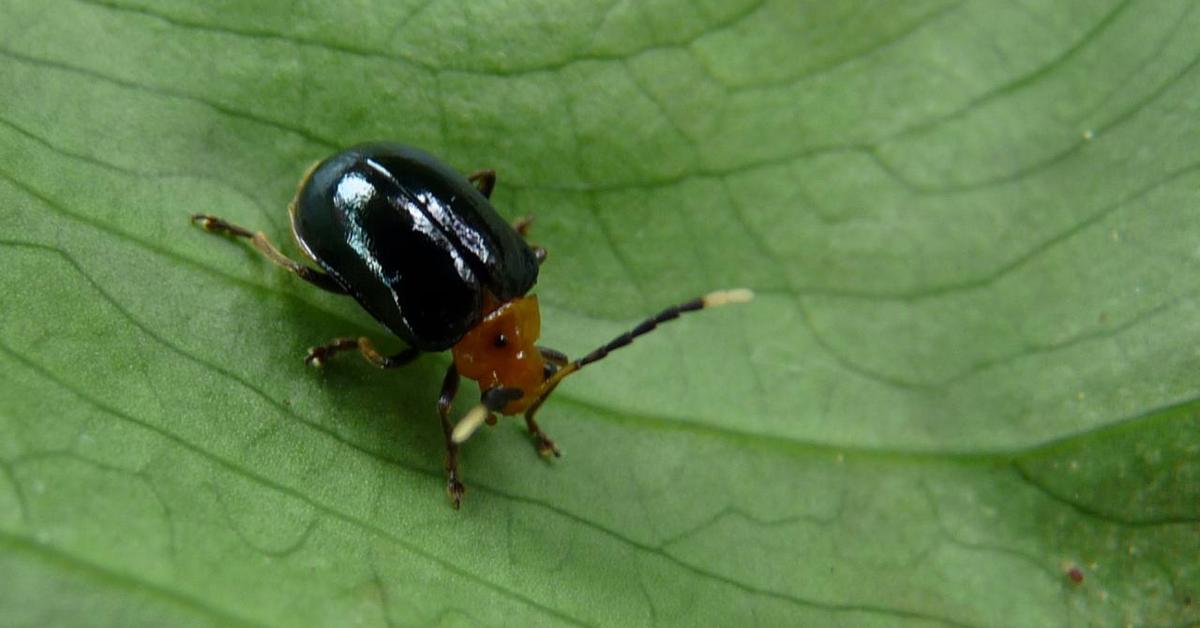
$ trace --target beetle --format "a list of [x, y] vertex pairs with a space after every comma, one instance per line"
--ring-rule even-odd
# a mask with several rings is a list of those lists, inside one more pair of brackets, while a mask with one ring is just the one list
[[[537, 450], [543, 457], [560, 456], [560, 450], [535, 421], [536, 411], [564, 378], [685, 312], [753, 298], [749, 289], [719, 291], [667, 308], [581, 358], [571, 361], [564, 353], [537, 345], [541, 327], [537, 296], [530, 294], [547, 251], [525, 241], [530, 218], [509, 225], [488, 201], [497, 179], [493, 170], [480, 170], [465, 177], [425, 151], [392, 142], [355, 145], [313, 165], [302, 177], [289, 209], [293, 239], [319, 270], [286, 257], [263, 235], [208, 214], [192, 214], [191, 221], [208, 231], [246, 239], [269, 260], [322, 290], [353, 297], [369, 314], [408, 346], [394, 355], [382, 355], [368, 337], [343, 337], [309, 349], [304, 362], [318, 368], [336, 353], [356, 350], [367, 362], [384, 369], [403, 366], [425, 352], [453, 352], [436, 405], [445, 439], [447, 490], [452, 506], [457, 509], [465, 491], [458, 469], [458, 447], [483, 423], [495, 425], [495, 414], [522, 414]], [[453, 425], [449, 413], [462, 376], [477, 381], [482, 400]]]

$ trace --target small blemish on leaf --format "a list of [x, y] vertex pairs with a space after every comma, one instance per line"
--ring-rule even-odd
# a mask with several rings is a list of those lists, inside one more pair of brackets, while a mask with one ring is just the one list
[[1066, 575], [1073, 584], [1082, 584], [1085, 578], [1084, 573], [1080, 567], [1073, 565], [1067, 569]]

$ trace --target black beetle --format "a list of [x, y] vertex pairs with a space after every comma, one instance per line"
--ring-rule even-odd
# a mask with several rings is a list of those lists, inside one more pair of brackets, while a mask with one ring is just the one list
[[[453, 351], [437, 404], [447, 448], [447, 489], [455, 509], [465, 490], [458, 476], [457, 449], [482, 423], [495, 424], [494, 412], [508, 415], [522, 413], [539, 454], [559, 456], [559, 450], [534, 421], [534, 414], [563, 378], [683, 313], [752, 298], [749, 289], [718, 291], [666, 309], [580, 359], [571, 362], [564, 353], [536, 345], [541, 328], [536, 295], [527, 294], [536, 282], [545, 250], [525, 243], [528, 218], [509, 226], [487, 200], [495, 184], [495, 171], [483, 169], [465, 178], [427, 152], [394, 143], [370, 143], [348, 148], [315, 165], [304, 175], [289, 209], [293, 235], [303, 252], [323, 270], [319, 271], [284, 256], [265, 237], [211, 215], [197, 214], [190, 217], [206, 230], [249, 239], [268, 259], [324, 290], [354, 297], [366, 311], [410, 347], [392, 356], [380, 355], [368, 338], [341, 338], [309, 350], [305, 362], [318, 367], [337, 352], [356, 349], [369, 362], [383, 369], [407, 364], [423, 352]], [[448, 418], [461, 375], [479, 382], [482, 401], [455, 425]]]

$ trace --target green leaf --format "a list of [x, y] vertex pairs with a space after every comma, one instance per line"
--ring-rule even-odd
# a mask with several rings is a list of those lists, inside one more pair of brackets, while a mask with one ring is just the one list
[[[169, 0], [4, 0], [0, 34], [0, 625], [533, 625], [1182, 625], [1200, 622], [1200, 202], [1200, 13], [1195, 2], [766, 2], [464, 3], [448, 2], [177, 2]], [[294, 256], [284, 209], [306, 165], [351, 142], [387, 138], [422, 146], [464, 171], [490, 166], [500, 173], [495, 205], [507, 216], [537, 215], [532, 238], [551, 252], [539, 282], [545, 343], [579, 355], [665, 305], [720, 287], [753, 287], [755, 302], [687, 316], [564, 384], [539, 417], [567, 454], [550, 465], [537, 458], [518, 420], [503, 422], [466, 445], [462, 465], [469, 491], [461, 512], [447, 506], [434, 401], [448, 356], [428, 356], [401, 371], [379, 372], [351, 357], [314, 372], [300, 361], [307, 347], [344, 334], [367, 334], [398, 350], [352, 302], [309, 289], [244, 246], [189, 227], [187, 214], [206, 211], [265, 232]]]

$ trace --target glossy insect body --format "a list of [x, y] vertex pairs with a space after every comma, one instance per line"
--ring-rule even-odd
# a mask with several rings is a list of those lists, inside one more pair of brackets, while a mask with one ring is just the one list
[[[464, 178], [429, 154], [403, 145], [378, 143], [351, 147], [314, 166], [302, 180], [290, 208], [293, 234], [300, 247], [322, 270], [297, 263], [280, 253], [264, 236], [206, 214], [191, 217], [207, 230], [250, 239], [254, 246], [275, 263], [322, 289], [351, 296], [386, 328], [410, 346], [392, 357], [379, 354], [368, 338], [341, 338], [309, 350], [305, 361], [317, 367], [339, 351], [356, 350], [371, 363], [384, 369], [406, 364], [425, 352], [452, 349], [453, 360], [447, 371], [437, 404], [447, 448], [447, 490], [456, 509], [465, 490], [458, 477], [457, 449], [482, 423], [495, 423], [494, 413], [522, 414], [539, 453], [558, 456], [559, 450], [534, 421], [535, 412], [564, 378], [683, 313], [752, 298], [748, 290], [720, 291], [668, 308], [574, 362], [560, 352], [536, 345], [541, 330], [537, 297], [527, 294], [536, 282], [545, 251], [524, 241], [525, 220], [512, 227], [501, 219], [488, 200], [496, 178], [489, 169]], [[461, 375], [480, 383], [481, 401], [455, 425], [448, 418]]]
[[483, 314], [485, 293], [502, 303], [526, 294], [538, 279], [537, 257], [524, 239], [497, 214], [483, 194], [465, 178], [421, 150], [394, 144], [371, 144], [350, 148], [320, 163], [304, 181], [290, 210], [295, 238], [312, 259], [375, 318], [411, 346], [428, 352], [448, 349], [479, 322]]

